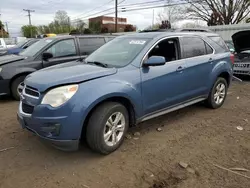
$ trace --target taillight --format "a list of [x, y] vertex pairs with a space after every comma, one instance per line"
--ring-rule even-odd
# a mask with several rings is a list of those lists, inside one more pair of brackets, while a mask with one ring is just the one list
[[234, 57], [234, 54], [230, 54], [230, 59], [232, 63], [233, 65], [235, 61]]

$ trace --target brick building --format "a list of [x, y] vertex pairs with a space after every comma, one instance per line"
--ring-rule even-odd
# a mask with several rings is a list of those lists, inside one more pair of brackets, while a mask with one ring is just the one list
[[[100, 24], [102, 31], [105, 27], [107, 30], [107, 32], [114, 32], [115, 30], [115, 17], [101, 16], [93, 18], [91, 18], [89, 20], [89, 25], [93, 24], [91, 23], [96, 23]], [[125, 28], [131, 28], [132, 31], [135, 31], [136, 29], [135, 27], [130, 24], [127, 24], [127, 19], [125, 18], [118, 18], [118, 24], [117, 28], [118, 32], [124, 32]]]

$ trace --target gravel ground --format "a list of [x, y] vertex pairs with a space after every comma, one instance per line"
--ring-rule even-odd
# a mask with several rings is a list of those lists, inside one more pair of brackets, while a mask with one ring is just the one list
[[[244, 172], [236, 171], [246, 176], [245, 177], [218, 167], [223, 167], [227, 169], [236, 167], [250, 169], [250, 83], [234, 83], [228, 93], [228, 97], [223, 107], [216, 110], [208, 109], [199, 104], [148, 121], [131, 130], [121, 148], [108, 156], [101, 156], [92, 152], [85, 145], [77, 152], [68, 153], [60, 151], [46, 145], [30, 132], [21, 129], [16, 119], [16, 114], [18, 103], [5, 98], [0, 100], [0, 188], [33, 188], [37, 187], [62, 188], [131, 188], [162, 188], [166, 187], [177, 188], [250, 188], [250, 171]], [[180, 166], [179, 162], [183, 163], [189, 167], [185, 168]], [[236, 126], [241, 126], [244, 130], [238, 130]], [[4, 151], [2, 149], [11, 147], [11, 149]]]

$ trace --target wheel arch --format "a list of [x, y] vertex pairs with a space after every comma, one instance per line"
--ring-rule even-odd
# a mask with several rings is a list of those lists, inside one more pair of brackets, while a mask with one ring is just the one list
[[104, 103], [109, 102], [117, 102], [123, 105], [124, 105], [128, 112], [129, 116], [129, 127], [131, 127], [135, 125], [136, 123], [136, 113], [134, 105], [131, 100], [127, 97], [120, 95], [116, 95], [118, 96], [111, 96], [103, 98], [97, 102], [92, 105], [88, 111], [88, 112], [82, 124], [81, 139], [85, 139], [86, 131], [86, 127], [87, 129], [89, 119], [91, 115], [98, 107]]

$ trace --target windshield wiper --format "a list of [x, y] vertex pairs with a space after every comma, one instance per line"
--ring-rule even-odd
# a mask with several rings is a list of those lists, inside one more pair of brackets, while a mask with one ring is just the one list
[[92, 64], [106, 68], [108, 67], [108, 64], [102, 63], [103, 62], [93, 61], [89, 61], [85, 63], [90, 64]]

